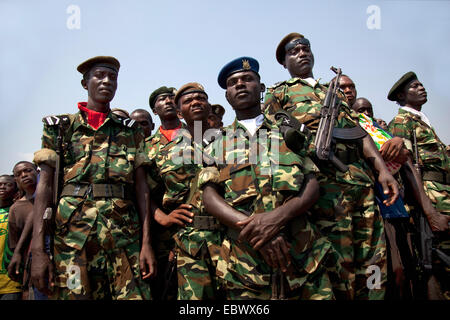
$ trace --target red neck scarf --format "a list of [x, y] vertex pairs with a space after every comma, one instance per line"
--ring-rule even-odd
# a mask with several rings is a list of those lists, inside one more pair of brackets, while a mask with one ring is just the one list
[[181, 127], [181, 122], [180, 124], [177, 128], [171, 129], [163, 129], [161, 125], [160, 128], [160, 130], [161, 134], [165, 136], [169, 141], [173, 141], [171, 140], [176, 136], [177, 132]]
[[83, 111], [85, 113], [87, 120], [88, 124], [96, 130], [103, 124], [108, 114], [109, 113], [98, 112], [87, 108], [87, 102], [79, 102], [78, 105], [79, 110]]

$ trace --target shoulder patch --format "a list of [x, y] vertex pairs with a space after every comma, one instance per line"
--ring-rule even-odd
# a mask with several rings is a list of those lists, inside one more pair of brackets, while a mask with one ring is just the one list
[[225, 130], [221, 129], [216, 129], [218, 130], [212, 130], [210, 134], [205, 136], [202, 142], [204, 148], [210, 144], [221, 136], [226, 134]]
[[66, 125], [70, 123], [70, 116], [68, 115], [59, 115], [57, 116], [48, 116], [43, 118], [42, 121], [48, 126]]
[[115, 115], [117, 116], [117, 119], [123, 126], [131, 128], [135, 127], [136, 123], [135, 120], [134, 120], [130, 118], [123, 118], [119, 116]]

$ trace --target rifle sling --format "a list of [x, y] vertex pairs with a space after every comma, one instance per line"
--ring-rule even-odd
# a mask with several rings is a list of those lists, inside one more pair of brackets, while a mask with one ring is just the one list
[[450, 174], [442, 172], [434, 171], [423, 171], [422, 176], [422, 180], [427, 181], [434, 181], [443, 184], [450, 184]]
[[333, 136], [335, 139], [342, 140], [357, 140], [362, 138], [366, 136], [367, 132], [363, 130], [360, 126], [355, 126], [357, 127], [349, 128], [333, 128]]

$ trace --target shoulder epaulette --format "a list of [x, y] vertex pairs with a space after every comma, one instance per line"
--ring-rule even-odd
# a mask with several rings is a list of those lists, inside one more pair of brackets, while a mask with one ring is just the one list
[[48, 126], [66, 125], [70, 123], [70, 116], [68, 115], [59, 115], [57, 116], [47, 116], [42, 119], [43, 122]]
[[287, 81], [285, 80], [283, 81], [281, 81], [274, 84], [267, 89], [274, 89], [278, 87], [287, 83]]

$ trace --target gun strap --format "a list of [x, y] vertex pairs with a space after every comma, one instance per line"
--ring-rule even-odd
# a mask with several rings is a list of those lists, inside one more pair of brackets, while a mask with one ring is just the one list
[[363, 130], [359, 125], [352, 128], [333, 128], [333, 138], [341, 140], [357, 140], [363, 138], [367, 135], [367, 131]]
[[422, 180], [427, 181], [434, 181], [443, 184], [450, 184], [450, 174], [444, 172], [432, 171], [423, 171], [422, 176]]
[[88, 185], [78, 184], [68, 184], [62, 189], [61, 197], [66, 196], [79, 197], [83, 197], [87, 196], [91, 191], [93, 198], [120, 198], [129, 200], [133, 199], [133, 192], [131, 187], [127, 185], [123, 184], [92, 184]]

